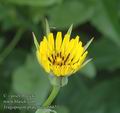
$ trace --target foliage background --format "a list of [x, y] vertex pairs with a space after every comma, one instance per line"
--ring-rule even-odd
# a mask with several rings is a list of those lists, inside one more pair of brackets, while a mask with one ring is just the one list
[[53, 103], [53, 105], [58, 105], [57, 110], [58, 113], [120, 113], [120, 69], [120, 5], [120, 0], [35, 0], [0, 0], [0, 113], [29, 113], [36, 112], [33, 110], [7, 110], [3, 109], [3, 103], [4, 99], [3, 94], [8, 94], [6, 95], [15, 94], [26, 94], [24, 95], [35, 94], [36, 96], [35, 103], [33, 104], [38, 105], [42, 103], [48, 95], [50, 90], [50, 85], [48, 80], [47, 75], [37, 62], [35, 55], [35, 49], [31, 32], [34, 31], [37, 36], [39, 41], [41, 40], [44, 33], [44, 18], [47, 17], [51, 27], [51, 30], [55, 33], [60, 30], [65, 33], [71, 24], [74, 23], [74, 27], [72, 35], [74, 38], [78, 33], [81, 37], [81, 40], [85, 43], [93, 37], [95, 37], [94, 41], [89, 48], [89, 57], [94, 60], [90, 63], [79, 72], [69, 78], [69, 82], [68, 85], [61, 89], [60, 93], [56, 99]]

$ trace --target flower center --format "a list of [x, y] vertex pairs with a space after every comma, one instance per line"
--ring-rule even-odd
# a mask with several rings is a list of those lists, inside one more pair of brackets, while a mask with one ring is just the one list
[[55, 62], [57, 63], [55, 64], [60, 64], [62, 62], [62, 58], [61, 57], [57, 57]]
[[[70, 52], [65, 58], [61, 53], [60, 51], [60, 53], [56, 53], [51, 55], [51, 57], [48, 57], [49, 62], [51, 62], [53, 66], [54, 65], [58, 65], [63, 66], [61, 65], [66, 65], [66, 63], [68, 60], [70, 56]], [[71, 61], [73, 60], [72, 58]]]

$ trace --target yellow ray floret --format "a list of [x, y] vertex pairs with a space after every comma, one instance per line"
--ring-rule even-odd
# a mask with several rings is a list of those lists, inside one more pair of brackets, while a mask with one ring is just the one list
[[68, 34], [67, 34], [62, 38], [62, 33], [60, 32], [58, 32], [56, 36], [56, 39], [54, 38], [53, 33], [51, 33], [47, 36], [49, 37], [44, 37], [42, 41], [40, 43], [39, 47], [36, 52], [39, 63], [41, 64], [48, 73], [53, 73], [53, 75], [58, 76], [68, 76], [74, 73], [80, 69], [88, 53], [82, 45], [82, 43], [83, 42], [79, 41], [79, 36], [75, 36], [77, 37], [74, 39], [70, 39], [70, 35]]

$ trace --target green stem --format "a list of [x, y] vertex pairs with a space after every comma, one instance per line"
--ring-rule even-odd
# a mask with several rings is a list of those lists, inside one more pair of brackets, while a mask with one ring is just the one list
[[44, 102], [42, 106], [44, 107], [48, 107], [53, 101], [57, 95], [60, 89], [60, 87], [58, 86], [53, 86], [52, 92], [51, 93], [47, 100]]
[[10, 43], [4, 50], [0, 55], [0, 65], [4, 60], [10, 53], [15, 47], [19, 41], [21, 37], [21, 35], [22, 35], [24, 30], [23, 29], [19, 29], [16, 34], [12, 41]]

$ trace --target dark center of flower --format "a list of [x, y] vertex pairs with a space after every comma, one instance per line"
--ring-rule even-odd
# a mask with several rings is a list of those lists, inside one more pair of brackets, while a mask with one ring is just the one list
[[51, 56], [51, 60], [49, 56], [48, 59], [53, 65], [61, 65], [59, 66], [65, 65], [70, 56], [70, 53], [68, 54], [66, 58], [63, 56], [61, 52], [60, 53], [52, 54]]

